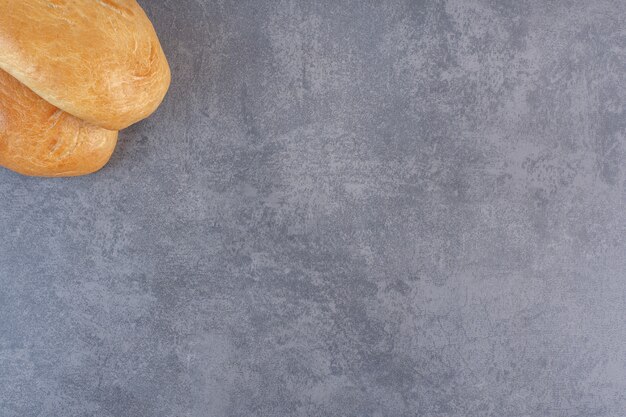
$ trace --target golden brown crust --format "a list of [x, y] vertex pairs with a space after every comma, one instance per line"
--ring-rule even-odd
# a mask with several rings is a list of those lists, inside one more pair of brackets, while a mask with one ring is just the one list
[[16, 78], [51, 104], [81, 119], [111, 130], [120, 130], [150, 115], [162, 101], [170, 83], [170, 70], [159, 41], [150, 21], [135, 0], [0, 0], [0, 67]]
[[118, 133], [92, 125], [56, 108], [38, 96], [10, 75], [0, 69], [0, 165], [24, 175], [54, 177], [83, 175], [95, 172], [106, 164], [115, 148]]

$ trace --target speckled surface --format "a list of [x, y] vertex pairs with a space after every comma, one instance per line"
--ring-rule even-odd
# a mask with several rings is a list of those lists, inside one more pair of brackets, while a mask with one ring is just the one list
[[162, 108], [150, 119], [123, 132], [112, 162], [100, 173], [86, 178], [59, 180], [31, 179], [0, 171], [0, 417], [408, 416], [431, 417], [621, 417], [626, 415], [626, 2], [620, 0], [272, 1], [151, 0], [142, 2], [157, 27], [174, 72], [173, 86]]

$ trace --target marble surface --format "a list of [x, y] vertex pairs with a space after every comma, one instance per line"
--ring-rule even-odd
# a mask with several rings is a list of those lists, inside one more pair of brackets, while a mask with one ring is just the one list
[[121, 133], [121, 142], [110, 164], [98, 174], [83, 178], [56, 180], [24, 178], [2, 169], [0, 179], [0, 417], [213, 417], [226, 416], [617, 417], [626, 415], [626, 2], [619, 0], [568, 1], [510, 0], [337, 0], [146, 0], [141, 2], [158, 30], [175, 75], [171, 90], [161, 109], [149, 119]]

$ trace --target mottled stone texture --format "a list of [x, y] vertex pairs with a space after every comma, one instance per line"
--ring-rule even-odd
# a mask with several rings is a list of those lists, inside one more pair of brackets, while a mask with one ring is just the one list
[[0, 408], [1, 417], [206, 417], [235, 416], [624, 417], [626, 410], [626, 3], [622, 0], [432, 0], [328, 0], [142, 0], [155, 23], [173, 68], [173, 88], [155, 116], [123, 132], [112, 162], [100, 173], [85, 178], [54, 180], [24, 178], [4, 170], [0, 173]]

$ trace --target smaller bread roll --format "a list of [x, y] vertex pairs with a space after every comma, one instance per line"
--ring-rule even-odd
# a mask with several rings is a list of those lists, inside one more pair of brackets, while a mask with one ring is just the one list
[[117, 140], [118, 132], [104, 129], [79, 119], [59, 109], [47, 102], [4, 71], [0, 70], [0, 165], [24, 175], [49, 177], [74, 176], [89, 174], [98, 170], [106, 164], [113, 153]]
[[170, 83], [170, 69], [156, 33], [149, 19], [135, 0], [0, 0], [0, 67], [51, 104], [85, 121], [112, 130], [120, 130], [149, 116], [162, 102]]

